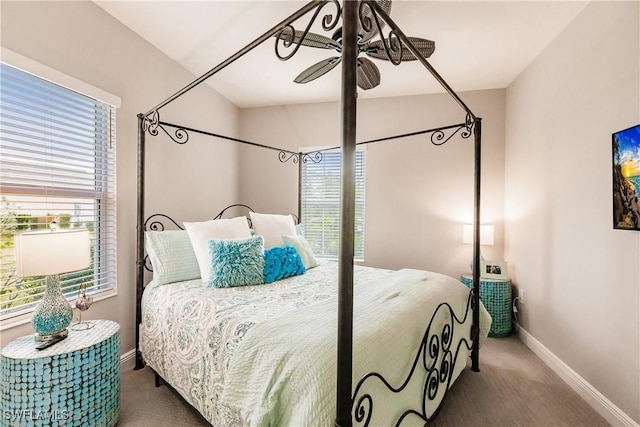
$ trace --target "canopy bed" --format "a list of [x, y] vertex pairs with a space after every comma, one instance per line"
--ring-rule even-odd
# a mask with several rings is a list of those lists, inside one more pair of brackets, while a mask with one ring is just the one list
[[[417, 420], [422, 424], [436, 416], [448, 389], [465, 366], [470, 353], [472, 371], [479, 371], [479, 344], [488, 332], [490, 319], [479, 299], [479, 270], [474, 268], [472, 292], [453, 278], [418, 270], [391, 271], [354, 266], [354, 164], [356, 146], [421, 134], [430, 135], [432, 144], [441, 145], [456, 135], [466, 139], [474, 134], [474, 230], [473, 263], [480, 266], [480, 168], [481, 122], [427, 61], [435, 46], [432, 41], [406, 36], [389, 16], [391, 1], [312, 0], [226, 60], [145, 113], [138, 115], [138, 168], [136, 370], [148, 365], [183, 395], [212, 424], [295, 425], [303, 421], [317, 425], [399, 425]], [[232, 205], [249, 210], [253, 228], [224, 218], [226, 208], [214, 220], [231, 228], [197, 248], [194, 237], [199, 224], [177, 222], [165, 214], [145, 214], [145, 138], [165, 132], [175, 143], [186, 144], [191, 132], [278, 152], [279, 161], [299, 164], [298, 219], [300, 215], [302, 164], [322, 161], [322, 151], [296, 152], [160, 120], [160, 110], [268, 40], [275, 41], [275, 54], [284, 61], [294, 56], [302, 46], [332, 50], [339, 53], [303, 70], [295, 81], [303, 84], [323, 75], [341, 63], [341, 152], [342, 156], [340, 246], [338, 263], [312, 262], [304, 257], [305, 247], [297, 247], [303, 261], [299, 271], [270, 281], [270, 286], [253, 282], [230, 288], [204, 285], [205, 277], [224, 280], [223, 273], [203, 270], [202, 254], [208, 252], [209, 260], [230, 239], [267, 253], [268, 232], [261, 233], [258, 221], [282, 221], [282, 217], [258, 215], [245, 205]], [[380, 83], [378, 68], [364, 55], [396, 64], [417, 59], [461, 108], [465, 116], [463, 123], [356, 143], [357, 87], [366, 90]], [[190, 254], [191, 272], [174, 276], [162, 266], [164, 254], [156, 251], [168, 243], [173, 257], [179, 247]], [[331, 38], [309, 31], [322, 10], [322, 30], [335, 32]], [[145, 268], [149, 269], [145, 246], [153, 267], [154, 279], [145, 285]], [[280, 233], [275, 239], [289, 240], [299, 244], [294, 232]], [[308, 14], [312, 17], [302, 30], [296, 30], [294, 24]]]

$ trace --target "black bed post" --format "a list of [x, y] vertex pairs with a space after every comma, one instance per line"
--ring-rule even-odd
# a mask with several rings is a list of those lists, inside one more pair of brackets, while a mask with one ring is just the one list
[[357, 23], [359, 2], [355, 0], [346, 0], [343, 4], [343, 49], [342, 53], [341, 126], [342, 165], [340, 241], [338, 291], [337, 372], [336, 420], [335, 425], [339, 427], [348, 427], [352, 426], [351, 406], [352, 378], [353, 301], [353, 295], [355, 200], [355, 158], [357, 89], [356, 85], [357, 59]]
[[302, 221], [302, 184], [303, 165], [304, 155], [301, 151], [298, 154], [298, 191], [297, 195], [298, 199], [297, 200], [297, 214], [299, 223], [303, 222]]
[[475, 141], [474, 146], [475, 160], [474, 158], [475, 165], [474, 169], [475, 173], [474, 180], [474, 232], [473, 265], [473, 283], [474, 301], [472, 338], [473, 342], [472, 355], [472, 371], [476, 372], [480, 372], [479, 363], [479, 347], [480, 327], [479, 323], [480, 301], [480, 199], [481, 187], [480, 183], [481, 177], [481, 144], [482, 122], [482, 118], [476, 118], [474, 128], [474, 137]]
[[142, 294], [144, 285], [144, 196], [145, 190], [144, 180], [145, 174], [144, 170], [145, 166], [145, 137], [144, 122], [145, 116], [142, 114], [138, 114], [138, 165], [137, 188], [137, 255], [136, 266], [137, 270], [136, 283], [136, 328], [135, 335], [136, 339], [135, 362], [135, 370], [143, 368], [144, 364], [139, 348], [140, 326], [142, 320], [141, 305]]

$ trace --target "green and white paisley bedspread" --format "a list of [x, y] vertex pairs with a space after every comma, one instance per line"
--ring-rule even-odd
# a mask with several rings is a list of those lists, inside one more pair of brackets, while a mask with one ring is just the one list
[[[466, 365], [469, 353], [468, 341], [472, 320], [471, 312], [465, 317], [469, 300], [469, 290], [457, 280], [437, 273], [407, 269], [389, 273], [385, 277], [354, 285], [353, 346], [353, 386], [369, 372], [379, 372], [396, 389], [407, 379], [414, 361], [419, 360], [418, 368], [402, 393], [393, 393], [375, 377], [369, 379], [355, 397], [356, 401], [366, 392], [374, 396], [373, 405], [365, 402], [363, 410], [373, 415], [370, 426], [394, 426], [405, 410], [411, 409], [430, 417], [435, 411], [445, 392]], [[282, 317], [255, 325], [245, 336], [230, 364], [229, 373], [221, 399], [222, 404], [237, 412], [247, 426], [333, 426], [335, 417], [337, 309], [336, 299], [329, 299]], [[481, 336], [486, 338], [492, 319], [482, 305], [480, 315]], [[439, 383], [434, 389], [435, 401], [423, 403], [425, 384], [432, 384]], [[424, 425], [425, 421], [414, 415], [403, 419], [403, 425]], [[427, 325], [431, 325], [427, 347], [419, 351]], [[430, 371], [421, 368], [424, 359], [437, 368], [426, 381]], [[435, 358], [423, 352], [426, 348], [430, 351], [438, 346]], [[455, 324], [453, 314], [462, 324]]]
[[[146, 287], [142, 301], [142, 321], [140, 332], [140, 347], [145, 362], [173, 387], [213, 425], [217, 427], [241, 425], [233, 413], [218, 403], [225, 387], [230, 361], [246, 333], [256, 325], [271, 319], [288, 315], [301, 308], [334, 298], [337, 293], [337, 263], [328, 262], [309, 270], [305, 274], [266, 285], [219, 289], [208, 288], [199, 280], [188, 281], [158, 286], [152, 282]], [[355, 285], [363, 285], [393, 273], [392, 271], [362, 267], [355, 267]]]

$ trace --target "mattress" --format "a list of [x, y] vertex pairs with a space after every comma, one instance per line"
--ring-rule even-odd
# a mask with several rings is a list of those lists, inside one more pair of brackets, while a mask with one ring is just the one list
[[[331, 324], [331, 317], [335, 320], [337, 263], [326, 262], [302, 275], [265, 285], [220, 289], [208, 288], [199, 280], [160, 285], [150, 282], [143, 295], [140, 346], [144, 361], [174, 388], [214, 426], [267, 425], [294, 425], [303, 421], [330, 425], [335, 397], [321, 397], [323, 404], [317, 405], [318, 396], [307, 396], [318, 393], [331, 394], [335, 389], [335, 381], [330, 371], [336, 367], [312, 368], [306, 360], [314, 354], [314, 350], [298, 351], [302, 365], [324, 374], [323, 390], [314, 389], [301, 391], [307, 397], [294, 407], [309, 407], [312, 414], [301, 412], [292, 415], [274, 414], [271, 408], [260, 407], [262, 388], [269, 388], [280, 379], [267, 376], [282, 374], [283, 368], [271, 360], [293, 360], [287, 341], [310, 346], [320, 345], [331, 360], [336, 351], [329, 345], [307, 342], [307, 337], [322, 336], [335, 344], [335, 322]], [[399, 283], [393, 283], [399, 272], [356, 266], [354, 273], [355, 305], [359, 306], [358, 295], [371, 294], [386, 306], [394, 306], [386, 298], [398, 294]], [[409, 339], [411, 348], [403, 356], [406, 360], [393, 375], [401, 375], [414, 358], [426, 324], [421, 321]], [[452, 287], [459, 296], [453, 304], [464, 315], [468, 289], [454, 279], [448, 278], [446, 289]], [[491, 320], [483, 308], [480, 334], [486, 338]], [[274, 389], [273, 393], [286, 393], [277, 396], [276, 400], [292, 398], [288, 393], [297, 393], [290, 386], [288, 391]], [[386, 365], [385, 358], [363, 358], [363, 363]], [[466, 364], [466, 357], [461, 357], [455, 368], [454, 380]], [[375, 342], [379, 337], [364, 326], [369, 341]], [[434, 294], [432, 312], [443, 297]], [[326, 332], [319, 333], [318, 322], [327, 323]], [[269, 365], [277, 371], [270, 374], [260, 371]], [[398, 324], [390, 323], [383, 333], [390, 334], [389, 327], [398, 328]], [[374, 313], [370, 320], [373, 329], [377, 317]], [[431, 313], [421, 313], [419, 317], [430, 318]], [[385, 353], [366, 349], [371, 354]], [[251, 407], [250, 412], [243, 412], [243, 407]], [[471, 319], [465, 319], [467, 331]], [[279, 346], [284, 353], [276, 356]], [[384, 357], [398, 358], [398, 353]], [[354, 323], [359, 314], [354, 311]], [[255, 394], [246, 393], [250, 387]], [[356, 344], [363, 345], [356, 336]], [[425, 286], [419, 283], [410, 286]], [[439, 276], [434, 273], [419, 272]]]
[[[255, 325], [271, 318], [282, 316], [304, 307], [336, 297], [337, 262], [326, 262], [301, 275], [266, 285], [222, 289], [208, 288], [199, 279], [157, 286], [153, 281], [146, 286], [142, 300], [142, 320], [140, 334], [140, 348], [146, 364], [154, 370], [215, 426], [240, 425], [239, 421], [225, 408], [218, 405], [232, 356], [246, 333]], [[391, 274], [391, 270], [357, 267], [354, 272], [355, 282], [364, 283]]]

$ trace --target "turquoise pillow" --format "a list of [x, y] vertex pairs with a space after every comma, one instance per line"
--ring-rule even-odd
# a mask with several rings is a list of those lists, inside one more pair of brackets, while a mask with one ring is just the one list
[[275, 247], [264, 251], [264, 282], [269, 283], [289, 277], [304, 274], [306, 270], [301, 258], [294, 247], [289, 245], [282, 247]]
[[218, 288], [226, 288], [253, 285], [258, 285], [264, 283], [264, 278], [263, 274], [264, 266], [264, 242], [262, 236], [256, 236], [244, 239], [235, 239], [213, 240], [209, 240], [209, 248], [211, 260], [211, 268], [208, 286]]

